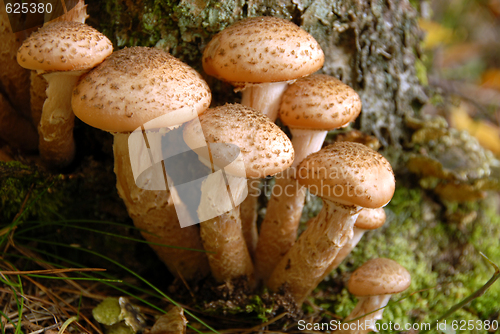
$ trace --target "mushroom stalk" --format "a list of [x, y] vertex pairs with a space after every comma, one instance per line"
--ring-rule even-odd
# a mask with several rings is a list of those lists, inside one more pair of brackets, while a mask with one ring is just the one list
[[198, 212], [199, 216], [216, 217], [200, 222], [200, 233], [208, 258], [212, 274], [218, 282], [222, 282], [229, 281], [238, 277], [245, 276], [252, 282], [254, 269], [252, 262], [244, 237], [241, 224], [240, 209], [238, 205], [231, 208], [223, 205], [224, 201], [228, 196], [227, 189], [230, 189], [231, 204], [235, 202], [239, 203], [238, 199], [241, 198], [245, 188], [246, 179], [241, 177], [237, 177], [224, 173], [223, 178], [228, 181], [228, 186], [221, 178], [222, 175], [212, 174], [203, 182], [201, 189], [202, 194]]
[[365, 334], [376, 330], [375, 324], [377, 320], [382, 320], [384, 308], [391, 298], [392, 294], [385, 294], [387, 295], [363, 296], [358, 296], [358, 302], [353, 310], [344, 321], [344, 323], [348, 322], [353, 319], [360, 318], [354, 321], [354, 325], [350, 323], [350, 329], [342, 329], [334, 332], [336, 333], [351, 334]]
[[296, 166], [310, 154], [319, 151], [321, 148], [327, 135], [328, 131], [321, 130], [307, 129], [302, 129], [290, 128], [292, 136], [292, 142], [295, 152], [295, 159], [292, 167]]
[[[165, 264], [173, 275], [188, 280], [194, 280], [206, 276], [209, 272], [209, 268], [207, 258], [204, 252], [175, 248], [171, 247], [179, 247], [199, 250], [203, 249], [198, 226], [194, 225], [181, 229], [171, 194], [168, 190], [158, 191], [145, 190], [137, 187], [131, 167], [128, 143], [129, 133], [115, 133], [114, 138], [113, 152], [114, 150], [115, 172], [117, 179], [117, 189], [127, 208], [129, 214], [137, 228], [143, 230], [142, 234], [145, 239], [153, 244], [149, 244]], [[148, 182], [148, 178], [144, 178], [144, 182]]]
[[51, 165], [58, 166], [64, 166], [70, 163], [73, 159], [75, 152], [75, 145], [73, 135], [74, 116], [71, 106], [71, 101], [72, 91], [80, 76], [88, 71], [81, 71], [57, 72], [47, 73], [43, 75], [48, 83], [48, 87], [46, 91], [47, 99], [44, 104], [38, 130], [40, 135], [39, 148], [41, 156]]
[[353, 236], [344, 246], [339, 252], [331, 264], [326, 271], [325, 276], [329, 274], [332, 270], [336, 269], [351, 252], [356, 246], [359, 242], [367, 230], [354, 227], [353, 230]]
[[259, 111], [268, 117], [274, 122], [277, 118], [282, 96], [288, 86], [288, 82], [270, 82], [272, 83], [248, 84], [242, 89], [242, 99], [241, 104], [255, 109]]
[[253, 278], [253, 267], [251, 259], [246, 246], [241, 228], [240, 210], [238, 206], [236, 208], [217, 217], [200, 223], [200, 232], [204, 247], [210, 253], [207, 253], [212, 274], [218, 282], [229, 281], [237, 277], [246, 276], [251, 282]]
[[323, 198], [323, 206], [319, 214], [310, 221], [308, 227], [286, 254], [279, 262], [269, 278], [268, 287], [277, 292], [281, 286], [287, 285], [297, 304], [301, 305], [305, 298], [319, 283], [323, 277], [325, 272], [340, 250], [352, 236], [352, 232], [360, 207], [356, 206], [345, 206]]
[[[274, 122], [278, 115], [282, 95], [288, 86], [288, 82], [276, 82], [272, 83], [248, 84], [242, 89], [242, 100], [241, 104], [250, 107], [259, 111]], [[260, 192], [260, 179], [249, 179], [247, 185], [249, 190], [248, 195], [241, 205], [242, 229], [249, 252], [253, 257], [258, 242], [257, 219], [258, 215], [257, 210], [258, 205], [257, 203]]]
[[[305, 188], [299, 185], [293, 174], [295, 173], [296, 169], [291, 169], [276, 176], [271, 198], [267, 206], [266, 216], [263, 220], [255, 254], [255, 264], [258, 277], [266, 282], [279, 261], [293, 245], [297, 237], [297, 233], [306, 194]], [[304, 129], [296, 129], [292, 128], [292, 142], [295, 152], [295, 158], [291, 168], [296, 166], [308, 155], [321, 149], [321, 148], [328, 131]]]

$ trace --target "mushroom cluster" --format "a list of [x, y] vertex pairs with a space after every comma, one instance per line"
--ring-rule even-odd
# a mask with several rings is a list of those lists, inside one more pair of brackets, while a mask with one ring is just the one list
[[[266, 286], [275, 292], [286, 290], [299, 306], [321, 280], [347, 256], [366, 230], [376, 228], [385, 222], [384, 207], [393, 197], [395, 181], [391, 166], [383, 156], [365, 145], [351, 142], [340, 142], [321, 148], [328, 131], [348, 126], [361, 113], [361, 100], [354, 90], [334, 77], [312, 73], [322, 68], [324, 59], [323, 50], [310, 34], [289, 21], [272, 17], [259, 17], [242, 20], [215, 35], [203, 52], [203, 68], [207, 74], [230, 83], [243, 92], [242, 104], [228, 104], [210, 108], [211, 98], [210, 88], [199, 73], [165, 51], [148, 47], [130, 47], [113, 52], [110, 41], [97, 31], [79, 22], [54, 22], [33, 33], [18, 50], [18, 61], [22, 66], [39, 71], [50, 84], [40, 123], [40, 154], [49, 165], [61, 167], [70, 164], [75, 152], [72, 130], [74, 115], [90, 126], [112, 133], [117, 189], [133, 221], [174, 276], [193, 283], [210, 274], [219, 284], [245, 278], [251, 288]], [[257, 231], [256, 185], [261, 178], [275, 176], [280, 195], [272, 195], [259, 235]], [[323, 206], [319, 214], [308, 222], [306, 230], [298, 237], [298, 226], [307, 193], [322, 197]], [[274, 121], [278, 116], [291, 133], [291, 140]], [[396, 267], [391, 262], [379, 264], [377, 268]], [[355, 295], [364, 296], [363, 287]]]

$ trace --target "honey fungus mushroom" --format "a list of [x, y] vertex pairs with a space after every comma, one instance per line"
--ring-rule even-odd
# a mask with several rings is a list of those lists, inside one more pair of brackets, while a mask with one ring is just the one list
[[[131, 154], [129, 135], [138, 128], [144, 130], [143, 135], [149, 139], [159, 137], [170, 128], [176, 127], [196, 117], [208, 108], [211, 100], [211, 95], [208, 85], [195, 70], [167, 53], [154, 48], [140, 47], [133, 47], [116, 51], [101, 64], [81, 78], [73, 92], [72, 105], [76, 116], [89, 125], [110, 132], [114, 135], [114, 146], [115, 172], [117, 179], [117, 190], [136, 226], [144, 231], [143, 235], [145, 239], [152, 242], [152, 247], [174, 276], [192, 280], [202, 277], [209, 273], [208, 260], [203, 252], [161, 246], [157, 244], [202, 250], [198, 225], [181, 228], [175, 209], [171, 193], [163, 180], [163, 190], [145, 190], [142, 185], [157, 181], [153, 168], [147, 169], [140, 185], [136, 183], [131, 164], [138, 158]], [[149, 142], [150, 146], [158, 143]]]
[[75, 146], [73, 135], [74, 114], [71, 109], [71, 93], [80, 76], [103, 61], [114, 50], [108, 38], [90, 26], [77, 22], [62, 21], [49, 24], [30, 35], [18, 50], [17, 57], [18, 63], [25, 68], [38, 71], [48, 81], [47, 98], [43, 106], [42, 114], [38, 129], [39, 135], [39, 148], [41, 157], [50, 167], [63, 167], [72, 162], [75, 152]]
[[308, 156], [300, 163], [297, 175], [299, 183], [307, 187], [311, 193], [321, 197], [323, 201], [323, 207], [317, 216], [311, 219], [306, 230], [302, 233], [297, 241], [279, 262], [268, 280], [268, 285], [274, 292], [284, 286], [288, 287], [297, 304], [301, 304], [307, 296], [319, 283], [341, 249], [352, 236], [353, 232], [353, 226], [361, 208], [375, 208], [385, 206], [392, 198], [395, 188], [395, 180], [391, 166], [383, 156], [362, 144], [347, 142], [338, 142]]
[[[292, 142], [295, 152], [295, 159], [292, 168], [297, 166], [307, 155], [320, 150], [328, 131], [344, 127], [357, 118], [361, 110], [361, 101], [358, 95], [352, 88], [331, 76], [320, 74], [315, 74], [299, 79], [288, 87], [281, 100], [280, 113], [280, 118], [284, 125], [288, 126], [292, 135]], [[267, 207], [266, 215], [262, 223], [255, 258], [257, 272], [264, 281], [268, 279], [273, 269], [281, 258], [295, 242], [306, 193], [305, 189], [298, 185], [293, 175], [294, 171], [289, 170], [276, 177], [277, 197], [273, 191]]]
[[382, 318], [383, 311], [393, 294], [399, 293], [407, 289], [411, 283], [411, 275], [406, 269], [393, 260], [385, 258], [376, 258], [368, 261], [354, 271], [349, 280], [348, 285], [348, 291], [358, 298], [358, 302], [353, 310], [343, 322], [347, 322], [354, 319], [359, 318], [354, 325], [359, 324], [363, 324], [363, 326], [352, 326], [352, 328], [335, 331], [335, 333], [354, 334], [366, 334], [376, 329], [375, 322]]
[[[286, 134], [268, 118], [256, 110], [237, 104], [227, 104], [220, 107], [210, 109], [199, 117], [199, 122], [195, 121], [188, 123], [184, 129], [184, 137], [187, 144], [194, 150], [208, 144], [211, 149], [211, 157], [201, 157], [206, 161], [219, 161], [219, 169], [226, 165], [231, 160], [232, 150], [215, 150], [217, 146], [212, 144], [230, 144], [238, 147], [242, 158], [242, 168], [226, 168], [228, 181], [239, 182], [239, 186], [231, 187], [231, 189], [240, 188], [246, 184], [246, 178], [260, 178], [278, 173], [289, 167], [294, 159], [294, 153], [292, 145]], [[228, 211], [215, 218], [200, 222], [200, 231], [204, 246], [207, 251], [212, 274], [217, 281], [224, 282], [245, 275], [251, 282], [253, 278], [253, 264], [244, 239], [241, 223], [239, 205]], [[216, 200], [212, 200], [209, 205], [220, 205]], [[233, 178], [242, 177], [239, 181]]]
[[[282, 95], [290, 81], [306, 76], [320, 69], [324, 62], [324, 54], [319, 44], [310, 34], [293, 23], [284, 19], [268, 16], [248, 18], [237, 22], [215, 35], [204, 50], [202, 59], [204, 71], [208, 74], [231, 84], [243, 92], [241, 104], [256, 109], [274, 121], [276, 120]], [[245, 236], [250, 252], [253, 253], [257, 245], [257, 194], [259, 190], [260, 180], [250, 180], [248, 184], [249, 195], [241, 206], [241, 212]]]

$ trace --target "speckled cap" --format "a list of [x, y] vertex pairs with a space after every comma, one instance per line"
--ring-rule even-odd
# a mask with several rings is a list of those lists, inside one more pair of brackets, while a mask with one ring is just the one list
[[211, 96], [210, 90], [207, 84], [195, 70], [169, 54], [159, 49], [143, 47], [133, 47], [116, 51], [101, 64], [81, 78], [73, 92], [72, 105], [75, 115], [84, 122], [94, 127], [111, 132], [130, 132], [143, 125], [149, 128], [167, 127], [179, 125], [192, 119], [209, 107]]
[[395, 189], [395, 180], [392, 168], [389, 163], [382, 155], [362, 144], [350, 142], [336, 142], [307, 157], [299, 164], [297, 176], [298, 182], [307, 187], [311, 193], [340, 204], [361, 206], [367, 208], [375, 208], [384, 206], [391, 200]]
[[376, 208], [372, 209], [368, 208], [365, 208], [360, 211], [355, 223], [355, 227], [366, 230], [371, 230], [376, 229], [380, 227], [384, 224], [386, 220], [386, 216], [384, 208], [380, 207], [381, 208]]
[[385, 258], [376, 258], [368, 261], [356, 270], [354, 271], [349, 280], [348, 285], [349, 292], [357, 296], [367, 296], [393, 294], [401, 292], [407, 289], [411, 283], [411, 275], [406, 269], [393, 260]]
[[48, 24], [33, 33], [24, 41], [17, 54], [17, 61], [22, 67], [33, 70], [54, 71], [62, 71], [85, 70], [93, 67], [100, 63], [113, 52], [113, 47], [109, 39], [104, 35], [95, 29], [85, 24], [77, 22], [62, 21]]
[[203, 67], [206, 73], [210, 75], [238, 86], [244, 83], [256, 83], [286, 81], [296, 79], [310, 74], [320, 69], [324, 62], [324, 54], [319, 44], [311, 35], [290, 21], [273, 17], [255, 17], [245, 19], [232, 25], [215, 35], [205, 48], [203, 55]]
[[359, 95], [350, 87], [334, 77], [322, 74], [315, 74], [299, 79], [289, 86], [282, 97], [279, 116], [283, 123], [291, 128], [307, 129], [330, 130], [342, 127], [355, 120], [361, 111], [361, 101]]
[[[294, 157], [294, 151], [291, 142], [284, 132], [267, 117], [254, 109], [237, 104], [228, 104], [208, 110], [199, 117], [199, 121], [193, 121], [187, 124], [184, 129], [184, 138], [187, 144], [192, 148], [202, 147], [206, 142], [200, 142], [204, 137], [207, 143], [226, 143], [235, 145], [240, 149], [245, 168], [246, 178], [260, 178], [273, 175], [286, 169], [292, 164]], [[225, 160], [229, 163], [232, 159], [231, 152], [223, 153], [229, 155]], [[220, 162], [225, 157], [219, 157]]]

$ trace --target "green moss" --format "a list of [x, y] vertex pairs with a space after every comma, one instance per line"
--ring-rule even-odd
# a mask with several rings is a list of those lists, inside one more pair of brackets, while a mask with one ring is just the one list
[[19, 162], [0, 162], [0, 201], [1, 223], [6, 224], [12, 221], [16, 215], [22, 211], [25, 213], [20, 217], [21, 222], [33, 217], [38, 217], [40, 220], [54, 218], [54, 212], [57, 212], [63, 203], [64, 194], [61, 190], [63, 176], [59, 175], [49, 175], [42, 172], [36, 168], [24, 165]]

